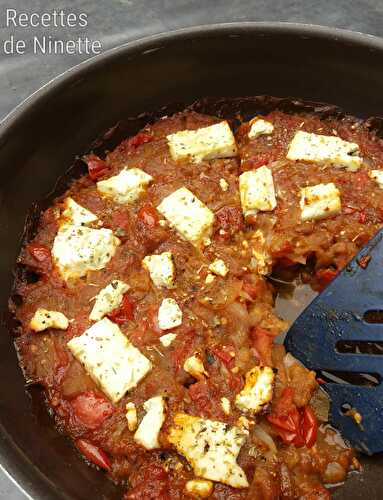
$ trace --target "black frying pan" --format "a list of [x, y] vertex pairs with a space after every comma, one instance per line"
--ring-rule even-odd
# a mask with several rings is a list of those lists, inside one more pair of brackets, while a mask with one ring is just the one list
[[[383, 114], [383, 40], [371, 36], [314, 26], [273, 23], [237, 23], [232, 24], [197, 27], [129, 43], [86, 62], [51, 82], [18, 107], [0, 126], [0, 310], [5, 311], [13, 279], [12, 271], [19, 248], [26, 214], [33, 202], [44, 198], [77, 155], [88, 150], [95, 138], [124, 118], [146, 111], [155, 110], [170, 102], [188, 103], [205, 96], [236, 96], [265, 94], [279, 96], [293, 96], [337, 104], [352, 114], [364, 117]], [[69, 442], [56, 431], [45, 409], [38, 389], [26, 392], [9, 331], [9, 325], [5, 322], [1, 324], [0, 351], [0, 462], [25, 492], [35, 499], [69, 498], [80, 499], [119, 499], [122, 493], [100, 473], [86, 465], [76, 453]], [[366, 468], [365, 474], [351, 479], [334, 495], [337, 499], [383, 498], [382, 456], [364, 461]], [[144, 117], [127, 124], [132, 134], [145, 121]]]

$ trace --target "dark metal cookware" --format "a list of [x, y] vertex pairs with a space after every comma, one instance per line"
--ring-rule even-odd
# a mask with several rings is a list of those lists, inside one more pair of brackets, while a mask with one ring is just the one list
[[[236, 96], [265, 94], [280, 96], [293, 96], [337, 104], [352, 114], [364, 117], [383, 114], [383, 40], [370, 36], [314, 26], [272, 23], [242, 23], [198, 27], [152, 37], [127, 44], [88, 61], [54, 80], [27, 100], [5, 119], [0, 128], [0, 310], [5, 312], [13, 278], [12, 271], [19, 250], [26, 212], [36, 200], [43, 199], [53, 187], [57, 179], [73, 162], [75, 156], [88, 150], [94, 138], [117, 123], [121, 118], [160, 108], [167, 103], [182, 102], [186, 104], [204, 96]], [[66, 439], [56, 431], [37, 390], [26, 392], [7, 324], [2, 322], [0, 339], [0, 463], [27, 494], [36, 499], [57, 499], [121, 498], [121, 492], [100, 473], [85, 464]], [[382, 456], [364, 460], [366, 470], [364, 476], [355, 476], [334, 495], [344, 499], [381, 498], [383, 494]], [[132, 134], [140, 123], [139, 119], [131, 123]]]

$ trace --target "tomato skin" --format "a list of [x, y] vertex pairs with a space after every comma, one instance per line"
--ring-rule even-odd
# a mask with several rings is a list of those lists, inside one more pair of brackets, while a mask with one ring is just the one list
[[99, 427], [104, 421], [108, 417], [113, 414], [114, 410], [113, 406], [106, 398], [101, 395], [96, 394], [92, 391], [88, 391], [80, 394], [70, 401], [72, 408], [77, 419], [88, 428], [93, 430]]
[[159, 218], [157, 210], [151, 205], [147, 204], [142, 207], [141, 208], [138, 213], [138, 219], [142, 222], [147, 226], [151, 228], [157, 226], [159, 222]]
[[271, 357], [273, 342], [273, 336], [266, 330], [260, 327], [254, 327], [250, 332], [250, 338], [259, 358], [262, 365], [267, 366], [272, 365], [272, 361]]
[[358, 222], [362, 224], [365, 224], [367, 218], [366, 213], [362, 210], [363, 211], [359, 211], [358, 216]]
[[318, 422], [315, 414], [311, 407], [308, 405], [303, 408], [302, 417], [303, 422], [302, 425], [303, 426], [302, 431], [306, 447], [311, 448], [316, 442], [317, 438], [318, 426]]
[[132, 137], [127, 140], [127, 146], [134, 149], [137, 149], [140, 145], [153, 141], [154, 137], [148, 134], [143, 132], [139, 132], [139, 133]]
[[292, 444], [296, 447], [305, 446], [310, 449], [315, 443], [317, 439], [318, 423], [314, 412], [310, 406], [308, 405], [299, 410], [293, 402], [294, 392], [292, 388], [288, 387], [284, 389], [279, 400], [275, 406], [272, 414], [267, 416], [268, 421], [274, 426], [279, 436], [285, 444]]
[[79, 439], [75, 441], [75, 444], [78, 449], [85, 457], [88, 460], [92, 463], [107, 471], [111, 471], [111, 464], [109, 459], [105, 452], [99, 447], [84, 439]]
[[86, 163], [87, 163], [89, 176], [92, 181], [97, 181], [101, 177], [106, 174], [109, 168], [105, 161], [100, 158], [94, 154], [90, 154], [84, 158]]
[[28, 251], [32, 257], [36, 260], [41, 263], [51, 259], [51, 253], [49, 249], [45, 245], [31, 244], [27, 246], [28, 250]]
[[211, 349], [215, 356], [221, 360], [225, 365], [229, 369], [233, 367], [234, 363], [234, 357], [231, 353], [235, 352], [235, 350], [233, 346], [229, 345], [223, 345], [221, 346], [216, 346]]
[[118, 324], [122, 324], [130, 320], [134, 320], [134, 310], [135, 306], [133, 301], [129, 297], [127, 294], [125, 294], [122, 301], [121, 305], [107, 315], [109, 319]]
[[254, 285], [250, 283], [244, 282], [242, 287], [244, 291], [244, 292], [248, 294], [252, 300], [255, 300], [257, 298], [258, 292], [258, 288]]

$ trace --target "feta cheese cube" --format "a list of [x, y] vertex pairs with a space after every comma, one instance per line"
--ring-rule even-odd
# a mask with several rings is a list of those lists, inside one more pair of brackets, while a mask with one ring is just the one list
[[126, 416], [128, 423], [128, 428], [130, 432], [134, 432], [137, 428], [138, 423], [136, 405], [132, 402], [130, 402], [126, 404]]
[[174, 418], [173, 424], [170, 430], [168, 439], [170, 443], [174, 445], [178, 452], [186, 458], [192, 467], [196, 476], [213, 481], [217, 481], [235, 488], [244, 488], [249, 486], [245, 473], [236, 461], [241, 448], [248, 435], [247, 431], [234, 426], [231, 427], [225, 423], [188, 415], [184, 413], [177, 413]]
[[175, 268], [172, 253], [168, 251], [162, 253], [158, 255], [150, 255], [145, 257], [142, 262], [144, 268], [148, 270], [150, 274], [151, 279], [155, 286], [160, 287], [164, 287], [169, 289], [174, 288], [175, 284]]
[[208, 374], [205, 369], [204, 365], [199, 353], [195, 353], [195, 354], [187, 358], [184, 363], [183, 368], [184, 370], [198, 380], [203, 380]]
[[206, 160], [212, 160], [212, 159], [233, 157], [237, 155], [237, 148], [234, 136], [226, 120], [213, 125], [195, 130], [185, 130], [168, 135], [167, 139], [171, 156], [175, 161], [184, 160], [190, 160], [197, 163]]
[[80, 336], [72, 338], [67, 345], [73, 354], [84, 366], [87, 372], [100, 387], [103, 392], [115, 403], [122, 399], [127, 392], [138, 384], [152, 368], [152, 364], [137, 348], [133, 346], [117, 325], [107, 318], [103, 319], [95, 323]]
[[222, 397], [221, 400], [221, 404], [223, 411], [226, 415], [230, 415], [231, 409], [231, 404], [229, 399], [225, 397]]
[[376, 181], [380, 188], [383, 189], [383, 170], [371, 170], [369, 173], [369, 175], [372, 179]]
[[176, 334], [172, 333], [167, 333], [169, 334], [162, 335], [159, 339], [161, 343], [164, 347], [168, 347], [170, 346], [177, 336]]
[[252, 139], [256, 138], [262, 135], [268, 135], [273, 133], [274, 127], [272, 123], [263, 119], [256, 117], [250, 121], [250, 129], [248, 135], [249, 138]]
[[104, 268], [114, 255], [117, 247], [120, 245], [120, 240], [114, 236], [112, 231], [104, 228], [96, 229], [80, 226], [66, 224], [61, 226], [54, 240], [52, 251], [53, 260], [64, 280], [76, 279], [87, 274], [88, 271], [95, 271]]
[[276, 199], [273, 179], [271, 170], [268, 167], [264, 166], [255, 170], [247, 171], [241, 174], [239, 178], [239, 186], [242, 209], [245, 216], [250, 215], [256, 215], [258, 211], [272, 211], [276, 206]]
[[300, 200], [301, 216], [301, 221], [318, 220], [336, 215], [341, 212], [341, 204], [340, 193], [333, 182], [326, 184], [320, 184], [313, 186], [309, 186], [301, 189], [301, 196]]
[[67, 197], [62, 204], [64, 209], [61, 213], [60, 224], [70, 224], [76, 226], [83, 226], [98, 220], [98, 217], [90, 211], [79, 204], [74, 200], [70, 197]]
[[29, 325], [32, 330], [36, 332], [40, 332], [50, 328], [65, 330], [69, 327], [69, 322], [67, 318], [64, 314], [60, 312], [47, 310], [43, 308], [38, 308], [34, 314], [31, 320]]
[[165, 399], [161, 396], [156, 396], [146, 401], [143, 406], [146, 412], [146, 414], [142, 420], [134, 436], [134, 440], [146, 449], [149, 450], [155, 449], [161, 447], [158, 439], [161, 428], [165, 420], [166, 414], [166, 408]]
[[246, 373], [245, 385], [241, 392], [236, 396], [235, 403], [238, 408], [243, 411], [248, 411], [254, 414], [259, 413], [272, 401], [275, 376], [273, 369], [266, 366], [256, 366]]
[[204, 245], [210, 244], [210, 237], [212, 232], [212, 228], [214, 220], [214, 215], [212, 211], [194, 195], [191, 191], [184, 187], [182, 187], [165, 198], [157, 208], [158, 210], [181, 235], [193, 245], [198, 248]]
[[359, 147], [357, 143], [345, 141], [338, 137], [334, 136], [330, 136], [320, 135], [303, 131], [298, 131], [291, 142], [289, 148], [287, 155], [287, 159], [292, 160], [302, 160], [310, 162], [329, 164], [336, 167], [343, 167], [350, 171], [355, 171], [361, 166], [363, 159], [358, 155], [359, 151]]
[[119, 280], [114, 280], [112, 282], [99, 292], [89, 318], [92, 321], [99, 321], [106, 315], [115, 309], [120, 306], [124, 295], [130, 288], [127, 284]]
[[214, 486], [212, 482], [208, 480], [200, 479], [193, 479], [195, 480], [190, 480], [186, 482], [185, 489], [188, 494], [200, 498], [208, 498], [212, 494]]
[[153, 178], [149, 174], [138, 168], [132, 168], [128, 169], [124, 169], [117, 175], [102, 181], [97, 182], [97, 190], [103, 195], [112, 199], [117, 203], [122, 204], [129, 204], [135, 202], [144, 192], [148, 185], [152, 182]]
[[222, 259], [215, 259], [209, 266], [209, 270], [213, 273], [222, 277], [225, 277], [229, 271], [225, 263]]
[[158, 311], [158, 324], [160, 329], [165, 330], [174, 328], [181, 325], [183, 316], [182, 311], [177, 303], [174, 299], [170, 298], [165, 298], [162, 302]]

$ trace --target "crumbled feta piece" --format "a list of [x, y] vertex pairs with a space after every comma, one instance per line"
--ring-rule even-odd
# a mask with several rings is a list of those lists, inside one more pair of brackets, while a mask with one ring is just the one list
[[101, 319], [106, 315], [118, 307], [119, 307], [122, 301], [124, 293], [131, 288], [124, 282], [117, 280], [112, 281], [112, 282], [99, 292], [89, 318], [92, 321], [97, 321]]
[[65, 224], [59, 228], [58, 232], [54, 240], [52, 251], [53, 260], [57, 267], [60, 274], [64, 280], [76, 279], [87, 274], [88, 271], [95, 271], [104, 268], [114, 255], [117, 247], [120, 245], [120, 240], [114, 236], [112, 231], [104, 228], [96, 229], [80, 226]]
[[262, 135], [268, 135], [273, 133], [274, 127], [272, 123], [263, 119], [256, 117], [250, 121], [250, 130], [248, 134], [248, 138], [252, 139], [256, 138]]
[[195, 354], [187, 358], [184, 363], [183, 368], [184, 370], [198, 380], [203, 380], [208, 374], [205, 369], [204, 365], [199, 353], [195, 353]]
[[244, 488], [249, 486], [245, 473], [236, 461], [241, 448], [249, 432], [235, 426], [231, 427], [225, 423], [188, 415], [184, 413], [177, 413], [169, 433], [169, 442], [175, 446], [178, 452], [186, 458], [193, 468], [195, 475], [205, 479], [220, 482], [235, 488]]
[[330, 183], [326, 184], [320, 184], [313, 186], [309, 186], [301, 189], [301, 196], [300, 200], [301, 216], [301, 221], [316, 220], [331, 217], [340, 213], [341, 211], [341, 204], [340, 193], [334, 183]]
[[181, 325], [183, 316], [182, 311], [177, 303], [174, 299], [170, 298], [164, 298], [159, 308], [158, 313], [158, 324], [160, 329], [165, 330], [174, 328]]
[[251, 258], [250, 265], [250, 269], [262, 275], [266, 275], [270, 273], [272, 265], [272, 259], [270, 255], [265, 248], [265, 239], [263, 234], [261, 230], [257, 230], [252, 236], [251, 241], [250, 239], [252, 253], [253, 257]]
[[369, 175], [372, 179], [376, 181], [380, 188], [383, 189], [383, 170], [371, 170], [369, 173]]
[[191, 191], [184, 187], [182, 187], [165, 198], [157, 208], [158, 210], [181, 235], [192, 244], [197, 247], [204, 245], [210, 244], [210, 238], [214, 219], [214, 215], [212, 211], [194, 195]]
[[159, 339], [161, 343], [164, 347], [168, 347], [170, 346], [177, 336], [176, 334], [172, 333], [167, 333], [169, 334], [162, 335]]
[[298, 131], [291, 142], [289, 148], [287, 155], [287, 159], [292, 160], [301, 160], [319, 163], [328, 163], [336, 167], [344, 167], [351, 171], [355, 171], [361, 166], [363, 159], [358, 155], [359, 151], [359, 147], [357, 143], [345, 141], [338, 137], [334, 136], [330, 136], [320, 135], [303, 131]]
[[208, 273], [205, 279], [205, 283], [208, 284], [210, 284], [214, 282], [215, 278], [214, 274]]
[[229, 186], [228, 182], [223, 178], [222, 177], [219, 181], [219, 184], [222, 191], [226, 192], [228, 190]]
[[256, 215], [258, 211], [272, 211], [276, 206], [276, 199], [272, 173], [268, 167], [264, 166], [255, 170], [247, 171], [241, 174], [239, 178], [239, 186], [242, 209], [245, 216], [250, 215]]
[[134, 432], [137, 428], [138, 423], [136, 405], [132, 402], [130, 402], [126, 404], [126, 416], [128, 423], [128, 428], [130, 432]]
[[212, 159], [233, 157], [237, 155], [237, 148], [234, 136], [226, 120], [213, 125], [195, 130], [186, 130], [174, 133], [167, 136], [168, 143], [171, 156], [175, 161], [187, 159], [197, 163], [204, 160], [212, 160]]
[[213, 273], [222, 277], [225, 277], [229, 271], [225, 263], [222, 259], [215, 259], [209, 266], [209, 270]]
[[245, 385], [241, 392], [236, 396], [235, 403], [238, 408], [243, 411], [248, 411], [254, 414], [258, 413], [264, 409], [266, 405], [270, 403], [272, 399], [275, 375], [272, 368], [265, 366], [257, 366], [246, 372]]
[[127, 392], [138, 384], [152, 368], [152, 364], [137, 348], [133, 346], [117, 325], [107, 318], [103, 319], [95, 323], [80, 336], [72, 338], [67, 345], [73, 354], [84, 366], [87, 372], [113, 402], [117, 403]]
[[148, 450], [159, 448], [160, 446], [158, 439], [161, 428], [165, 420], [166, 406], [165, 399], [161, 396], [156, 396], [146, 401], [143, 406], [146, 412], [146, 414], [142, 420], [134, 436], [134, 440]]
[[32, 330], [36, 332], [40, 332], [50, 328], [65, 330], [69, 327], [69, 322], [67, 318], [64, 314], [60, 312], [47, 310], [43, 308], [38, 308], [34, 314], [31, 320], [29, 325]]
[[242, 415], [237, 420], [236, 425], [241, 429], [247, 431], [249, 430], [251, 425], [254, 425], [254, 421], [251, 421], [246, 417]]
[[64, 210], [61, 212], [60, 223], [63, 224], [70, 224], [76, 226], [82, 226], [97, 221], [98, 217], [90, 211], [79, 204], [69, 196], [63, 201], [63, 206]]
[[214, 485], [211, 481], [202, 479], [193, 479], [195, 480], [190, 480], [186, 482], [185, 488], [186, 492], [191, 495], [201, 498], [208, 498], [212, 494]]
[[143, 193], [154, 178], [139, 168], [131, 168], [129, 169], [124, 169], [117, 175], [102, 181], [97, 182], [97, 190], [105, 196], [113, 199], [116, 203], [123, 204], [129, 204], [135, 202]]
[[223, 411], [226, 415], [229, 415], [231, 411], [231, 406], [229, 398], [223, 397], [221, 399], [221, 404]]
[[169, 289], [174, 288], [175, 284], [175, 268], [173, 260], [172, 253], [168, 251], [162, 253], [158, 255], [150, 255], [145, 257], [142, 262], [144, 268], [148, 270], [150, 274], [151, 279], [155, 286], [160, 287], [164, 287]]

